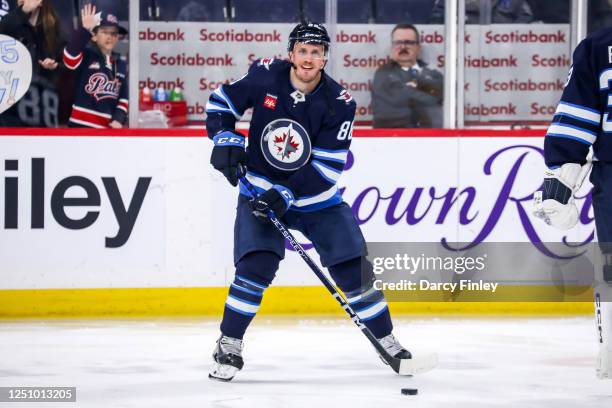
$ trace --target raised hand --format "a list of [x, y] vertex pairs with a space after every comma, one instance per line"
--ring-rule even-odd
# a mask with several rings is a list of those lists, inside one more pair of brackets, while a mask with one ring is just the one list
[[91, 31], [100, 24], [100, 16], [96, 14], [96, 9], [95, 5], [89, 4], [85, 4], [81, 11], [81, 17], [82, 25], [86, 30]]

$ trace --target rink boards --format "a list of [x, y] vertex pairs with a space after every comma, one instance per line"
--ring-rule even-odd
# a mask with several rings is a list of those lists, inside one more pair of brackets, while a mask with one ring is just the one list
[[[163, 315], [221, 314], [228, 286], [233, 278], [232, 248], [233, 220], [237, 193], [208, 164], [211, 144], [200, 130], [135, 130], [96, 132], [85, 130], [37, 130], [15, 129], [0, 134], [0, 156], [2, 160], [0, 184], [0, 317], [46, 316]], [[594, 229], [589, 199], [577, 199], [578, 207], [586, 214], [578, 227], [564, 235], [550, 229], [530, 216], [531, 194], [539, 188], [544, 167], [541, 152], [544, 131], [356, 130], [347, 166], [339, 182], [345, 201], [351, 205], [368, 242], [501, 242], [558, 241], [564, 237], [577, 242], [588, 240]], [[261, 313], [342, 313], [296, 254], [289, 251], [262, 305]], [[423, 313], [495, 313], [578, 314], [591, 312], [590, 291], [580, 291], [578, 296], [558, 295], [555, 302], [496, 302], [484, 297], [477, 302], [446, 301], [443, 295], [422, 301], [395, 302], [390, 307], [396, 312]], [[524, 292], [525, 288], [507, 286], [506, 291]], [[531, 290], [554, 291], [545, 285]], [[585, 186], [579, 195], [586, 196], [590, 186]], [[446, 202], [435, 197], [457, 198]], [[317, 260], [313, 250], [307, 251]]]

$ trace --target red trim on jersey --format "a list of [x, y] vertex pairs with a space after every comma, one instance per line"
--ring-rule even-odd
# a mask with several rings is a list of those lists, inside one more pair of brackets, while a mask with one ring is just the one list
[[63, 61], [65, 65], [68, 69], [75, 70], [81, 63], [83, 59], [83, 54], [82, 52], [75, 56], [70, 55], [67, 51], [68, 50], [64, 48], [63, 57]]
[[106, 115], [99, 114], [92, 111], [85, 110], [75, 105], [73, 105], [72, 113], [71, 114], [70, 119], [76, 123], [83, 125], [97, 126], [108, 127], [110, 120]]
[[127, 113], [128, 111], [128, 104], [127, 100], [121, 99], [120, 99], [117, 107], [122, 109], [123, 110]]

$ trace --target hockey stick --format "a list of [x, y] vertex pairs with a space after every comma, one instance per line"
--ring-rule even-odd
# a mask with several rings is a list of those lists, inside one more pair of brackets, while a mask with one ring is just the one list
[[[294, 249], [306, 263], [349, 316], [374, 347], [385, 362], [388, 363], [395, 372], [401, 375], [413, 375], [425, 372], [434, 368], [437, 364], [437, 356], [433, 355], [420, 358], [400, 359], [393, 356], [388, 353], [373, 334], [362, 321], [348, 303], [344, 296], [339, 293], [331, 281], [319, 268], [301, 246], [283, 223], [279, 220], [270, 208], [266, 214], [268, 218], [282, 235], [286, 238]], [[255, 200], [259, 195], [252, 184], [246, 179], [246, 171], [241, 165], [238, 170], [238, 176], [240, 181], [250, 192]]]

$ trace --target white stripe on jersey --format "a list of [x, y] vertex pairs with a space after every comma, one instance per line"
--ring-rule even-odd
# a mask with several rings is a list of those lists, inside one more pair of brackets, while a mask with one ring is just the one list
[[599, 125], [601, 118], [601, 114], [597, 113], [592, 110], [584, 108], [580, 106], [563, 102], [560, 102], [556, 110], [556, 114], [563, 113], [584, 121], [594, 124]]
[[70, 119], [69, 117], [69, 122], [73, 122], [84, 126], [96, 128], [101, 129], [105, 129], [106, 127], [90, 122], [77, 119], [71, 117]]
[[265, 179], [254, 175], [250, 173], [247, 173], [246, 177], [249, 182], [254, 186], [264, 190], [269, 190], [273, 185], [272, 183]]
[[333, 184], [337, 182], [341, 175], [341, 172], [324, 165], [320, 162], [315, 160], [311, 162], [314, 168], [328, 181]]
[[[317, 195], [305, 198], [297, 199], [297, 196], [295, 202], [292, 206], [299, 207], [303, 207], [309, 205], [316, 204], [327, 200], [331, 198], [336, 194], [337, 190], [337, 186], [333, 185], [331, 188]], [[246, 177], [249, 182], [254, 186], [260, 189], [267, 190], [272, 188], [273, 184], [267, 180], [261, 177], [256, 176], [250, 173], [247, 173]]]
[[[235, 119], [240, 119], [241, 115], [236, 111], [230, 99], [226, 96], [222, 90], [222, 88], [217, 88], [213, 93], [218, 97], [224, 101], [226, 102], [229, 107], [229, 112], [230, 112], [237, 118]], [[221, 110], [221, 107], [216, 109]]]
[[350, 304], [353, 304], [361, 300], [362, 299], [366, 298], [376, 291], [377, 290], [372, 287], [365, 292], [359, 295], [349, 298], [347, 298], [347, 302]]
[[230, 295], [226, 300], [226, 304], [234, 308], [249, 314], [254, 314], [258, 312], [259, 306], [257, 305], [253, 305], [234, 297]]
[[384, 299], [379, 302], [374, 304], [363, 310], [356, 312], [356, 313], [362, 321], [366, 321], [373, 317], [383, 310], [387, 307], [387, 303]]
[[302, 207], [323, 202], [333, 197], [337, 192], [337, 186], [335, 185], [329, 189], [317, 195], [308, 198], [300, 199], [296, 200], [294, 205], [297, 207]]
[[73, 109], [97, 116], [102, 117], [106, 119], [111, 119], [112, 116], [109, 114], [107, 114], [99, 112], [85, 108], [81, 107], [77, 105], [73, 105]]
[[348, 152], [348, 150], [341, 150], [335, 151], [312, 148], [312, 156], [321, 159], [325, 159], [342, 163], [346, 163]]
[[206, 107], [205, 108], [206, 112], [227, 112], [233, 114], [233, 112], [228, 108], [217, 104], [211, 103], [210, 101], [206, 103]]
[[548, 129], [547, 136], [564, 136], [575, 139], [579, 139], [586, 142], [590, 144], [594, 143], [596, 139], [596, 136], [588, 132], [572, 126], [557, 124], [552, 124]]

